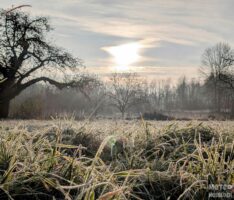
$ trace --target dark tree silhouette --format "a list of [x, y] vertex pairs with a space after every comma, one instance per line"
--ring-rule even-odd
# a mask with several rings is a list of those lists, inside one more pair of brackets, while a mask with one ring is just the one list
[[[69, 81], [61, 81], [50, 78], [56, 70], [61, 70], [64, 74], [67, 68], [76, 69], [81, 63], [79, 59], [75, 58], [61, 48], [52, 45], [47, 39], [47, 33], [52, 30], [47, 18], [45, 17], [38, 17], [32, 18], [26, 13], [16, 10], [6, 13], [3, 9], [0, 16], [0, 118], [7, 118], [8, 116], [10, 101], [28, 87], [36, 83], [43, 81], [53, 85], [61, 89], [67, 87], [76, 87], [81, 90], [90, 83], [93, 79], [86, 76], [80, 76], [79, 79], [73, 79]], [[47, 72], [51, 76], [46, 76]]]
[[227, 55], [224, 55], [223, 57], [223, 61], [224, 59], [226, 63], [228, 63], [223, 69], [221, 73], [219, 75], [219, 80], [225, 84], [226, 84], [226, 86], [233, 90], [234, 90], [234, 50], [231, 50], [231, 53]]
[[228, 63], [230, 63], [223, 69], [222, 73], [219, 74], [219, 79], [225, 86], [227, 88], [232, 91], [232, 95], [231, 110], [231, 117], [234, 118], [234, 86], [234, 56], [234, 52], [232, 49], [232, 54], [230, 55], [226, 55], [222, 58]]
[[144, 82], [134, 73], [114, 73], [110, 78], [110, 87], [109, 91], [107, 95], [109, 96], [111, 100], [111, 104], [110, 105], [116, 108], [120, 111], [122, 115], [122, 119], [124, 119], [126, 111], [132, 107], [141, 103], [147, 102], [145, 101], [146, 93], [144, 90], [143, 85], [144, 87]]
[[202, 63], [204, 67], [205, 68], [201, 69], [204, 75], [205, 73], [206, 77], [206, 84], [213, 87], [214, 95], [214, 104], [217, 111], [218, 112], [220, 112], [221, 106], [221, 101], [224, 84], [224, 80], [228, 80], [226, 78], [224, 79], [224, 74], [228, 75], [226, 73], [232, 66], [232, 62], [229, 60], [233, 58], [233, 52], [229, 44], [223, 43], [219, 43], [214, 46], [210, 48], [207, 48], [202, 56]]

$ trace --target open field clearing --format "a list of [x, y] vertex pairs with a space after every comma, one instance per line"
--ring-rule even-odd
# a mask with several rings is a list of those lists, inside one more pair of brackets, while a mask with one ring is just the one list
[[0, 199], [98, 199], [102, 200], [121, 199], [207, 199], [212, 191], [208, 189], [212, 185], [225, 185], [229, 188], [224, 191], [228, 200], [232, 194], [231, 187], [234, 183], [234, 122], [228, 121], [185, 122], [181, 121], [158, 122], [141, 120], [137, 121], [117, 121], [105, 120], [87, 122], [83, 121], [78, 122], [71, 119], [65, 120], [38, 121], [34, 120], [26, 121], [16, 121], [12, 120], [0, 122]]
[[234, 32], [234, 0], [212, 0], [200, 1], [170, 0], [141, 1], [75, 0], [71, 1], [53, 0], [30, 1], [14, 0], [1, 0], [0, 19], [0, 200], [228, 200], [234, 199]]

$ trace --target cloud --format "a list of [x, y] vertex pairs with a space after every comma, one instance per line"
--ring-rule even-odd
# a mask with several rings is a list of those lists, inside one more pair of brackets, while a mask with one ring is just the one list
[[[174, 84], [179, 80], [179, 78], [186, 76], [188, 80], [194, 79], [198, 80], [202, 80], [202, 76], [199, 72], [199, 68], [194, 66], [188, 66], [184, 67], [178, 66], [163, 67], [157, 66], [152, 67], [150, 66], [142, 66], [140, 67], [134, 66], [130, 68], [129, 72], [134, 72], [142, 76], [143, 77], [147, 77], [148, 82], [149, 81], [158, 80], [166, 80], [169, 78], [171, 79], [171, 83]], [[108, 79], [111, 75], [111, 74], [115, 72], [114, 68], [110, 67], [100, 67], [96, 68], [94, 67], [90, 67], [86, 69], [88, 72], [92, 72], [99, 75], [100, 76], [105, 79]]]
[[[219, 12], [215, 12], [219, 7], [214, 2], [212, 5], [198, 0], [197, 3], [185, 3], [185, 1], [178, 0], [174, 1], [167, 1], [167, 3], [163, 3], [164, 1], [146, 1], [139, 3], [140, 2], [130, 0], [126, 1], [111, 1], [111, 3], [106, 3], [109, 1], [73, 1], [48, 1], [48, 3], [42, 3], [43, 10], [33, 6], [33, 13], [43, 14], [51, 16], [56, 24], [62, 23], [66, 26], [76, 26], [83, 30], [109, 35], [132, 39], [142, 39], [155, 38], [179, 44], [190, 45], [196, 45], [210, 41], [218, 41], [223, 39], [223, 37], [211, 28], [216, 29], [221, 29], [212, 23], [215, 19], [218, 23], [230, 24], [229, 25], [233, 24], [233, 20], [223, 19], [225, 18], [220, 16]], [[50, 5], [54, 5], [55, 3], [57, 5], [52, 10]], [[208, 14], [205, 15], [205, 11], [211, 12]]]
[[50, 17], [55, 30], [53, 37], [60, 45], [70, 50], [85, 60], [86, 65], [95, 68], [109, 67], [114, 64], [110, 61], [108, 54], [102, 50], [105, 47], [111, 47], [133, 42], [139, 42], [145, 45], [141, 52], [142, 61], [136, 64], [137, 67], [145, 66], [143, 69], [147, 75], [153, 74], [153, 70], [158, 73], [165, 70], [169, 76], [177, 76], [179, 69], [192, 69], [200, 66], [200, 56], [204, 49], [221, 41], [225, 41], [234, 46], [234, 39], [233, 35], [234, 29], [234, 7], [233, 0], [198, 0], [194, 1], [182, 0], [146, 0], [142, 1], [130, 0], [45, 0], [39, 1], [35, 0], [1, 0], [2, 7], [6, 8], [12, 5], [29, 4], [33, 7], [24, 9], [35, 15], [45, 15]]

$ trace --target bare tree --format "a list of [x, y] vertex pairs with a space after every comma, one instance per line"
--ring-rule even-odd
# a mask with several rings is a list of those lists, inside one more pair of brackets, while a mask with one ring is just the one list
[[182, 77], [179, 81], [179, 82], [176, 89], [177, 91], [176, 90], [177, 96], [177, 106], [178, 104], [180, 109], [185, 109], [187, 107], [188, 101], [188, 86], [187, 82], [186, 77]]
[[223, 58], [227, 64], [223, 69], [221, 73], [219, 75], [219, 79], [223, 84], [226, 89], [230, 91], [227, 92], [227, 95], [229, 92], [229, 98], [231, 98], [231, 117], [234, 117], [234, 50], [231, 50], [229, 54], [227, 54], [223, 55]]
[[[150, 104], [152, 110], [151, 110], [160, 112], [165, 109], [166, 106], [167, 108], [166, 102], [169, 102], [169, 95], [168, 95], [170, 92], [170, 80], [152, 80], [149, 85], [149, 92], [148, 96]], [[171, 105], [171, 102], [170, 103]]]
[[[92, 112], [90, 116], [97, 117], [98, 114], [103, 110], [104, 110], [106, 98], [106, 88], [103, 83], [98, 85], [91, 90], [89, 96], [89, 103], [88, 105]], [[99, 82], [101, 83], [101, 81]]]
[[28, 87], [36, 83], [43, 81], [53, 85], [61, 89], [67, 87], [77, 87], [82, 90], [88, 84], [92, 81], [92, 78], [85, 76], [79, 77], [79, 79], [73, 79], [67, 82], [65, 81], [62, 82], [49, 77], [45, 72], [50, 72], [47, 74], [52, 74], [57, 70], [65, 73], [67, 69], [75, 69], [81, 64], [80, 60], [74, 57], [62, 49], [52, 45], [47, 39], [47, 33], [51, 31], [51, 27], [46, 17], [39, 17], [31, 18], [28, 14], [14, 10], [10, 12], [1, 11], [0, 26], [0, 118], [7, 118], [9, 111], [9, 104], [12, 99]]
[[206, 75], [206, 81], [207, 85], [209, 85], [213, 87], [214, 95], [213, 94], [215, 108], [216, 108], [219, 113], [221, 108], [221, 103], [222, 89], [223, 85], [221, 81], [220, 82], [221, 78], [224, 80], [228, 80], [222, 75], [226, 74], [227, 69], [228, 69], [232, 66], [232, 62], [230, 62], [230, 59], [233, 58], [233, 52], [231, 48], [228, 44], [224, 43], [218, 43], [213, 47], [206, 49], [202, 57], [202, 65], [203, 63], [202, 73]]
[[221, 80], [225, 85], [226, 83], [226, 86], [233, 90], [234, 90], [234, 50], [231, 50], [230, 54], [224, 55], [223, 58], [227, 64], [223, 69], [222, 71], [219, 75], [220, 82]]
[[145, 94], [144, 90], [142, 88], [142, 82], [139, 78], [135, 73], [114, 73], [110, 79], [111, 83], [110, 84], [111, 86], [109, 90], [108, 95], [110, 97], [111, 101], [111, 105], [115, 107], [121, 112], [122, 116], [123, 119], [125, 116], [126, 111], [128, 110], [135, 105], [139, 105], [138, 104], [143, 102], [145, 98], [144, 99]]

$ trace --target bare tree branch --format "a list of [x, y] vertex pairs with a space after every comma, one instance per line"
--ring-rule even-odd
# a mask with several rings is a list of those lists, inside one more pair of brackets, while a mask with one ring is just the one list
[[[60, 80], [55, 80], [46, 76], [39, 77], [38, 71], [42, 68], [48, 72], [60, 70], [66, 75], [66, 69], [76, 69], [82, 65], [82, 61], [61, 48], [54, 46], [47, 39], [47, 32], [51, 31], [51, 27], [47, 18], [45, 17], [39, 17], [31, 18], [28, 14], [18, 11], [17, 9], [29, 5], [23, 5], [11, 9], [6, 13], [5, 11], [1, 11], [0, 26], [0, 102], [9, 101], [25, 89], [33, 84], [43, 81], [55, 86], [60, 89], [68, 87], [76, 88], [82, 92], [87, 97], [86, 91], [91, 84], [95, 82], [94, 78], [89, 76], [79, 76], [79, 79], [73, 78], [72, 80], [64, 82]], [[8, 115], [5, 112], [4, 117]], [[2, 114], [0, 109], [0, 115]]]

